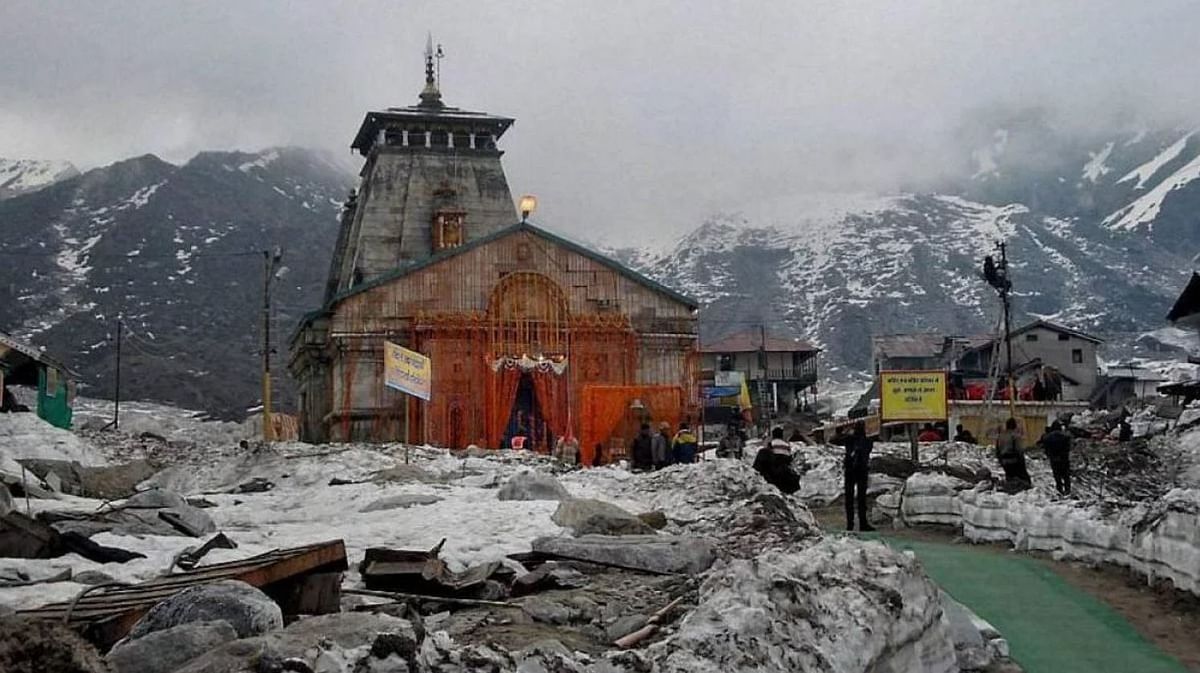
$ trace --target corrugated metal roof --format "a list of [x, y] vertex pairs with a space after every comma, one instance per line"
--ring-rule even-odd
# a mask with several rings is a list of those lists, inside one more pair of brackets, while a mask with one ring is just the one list
[[883, 356], [891, 358], [927, 358], [936, 357], [942, 355], [945, 337], [938, 334], [927, 333], [925, 334], [905, 334], [885, 335], [873, 337], [872, 341], [876, 351]]
[[722, 338], [712, 342], [701, 344], [701, 352], [710, 353], [735, 353], [756, 352], [763, 350], [770, 352], [819, 352], [820, 349], [803, 340], [797, 339], [791, 339], [768, 333], [766, 337], [765, 349], [762, 335], [760, 331], [749, 330]]

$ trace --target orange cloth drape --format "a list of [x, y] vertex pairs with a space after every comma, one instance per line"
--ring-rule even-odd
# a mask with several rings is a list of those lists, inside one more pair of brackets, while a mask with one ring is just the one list
[[684, 412], [684, 392], [679, 386], [615, 386], [587, 385], [582, 391], [581, 430], [581, 459], [584, 465], [590, 465], [594, 458], [596, 444], [608, 441], [620, 422], [630, 411], [630, 405], [636, 399], [642, 402], [648, 417], [653, 423], [668, 422], [674, 429], [679, 424]]
[[536, 396], [544, 421], [555, 438], [565, 435], [567, 428], [568, 407], [567, 402], [567, 383], [565, 375], [556, 375], [552, 372], [545, 372], [537, 371], [531, 375]]
[[498, 372], [488, 372], [488, 379], [486, 406], [487, 434], [488, 448], [499, 448], [503, 440], [504, 433], [509, 420], [521, 374], [518, 370], [501, 368]]

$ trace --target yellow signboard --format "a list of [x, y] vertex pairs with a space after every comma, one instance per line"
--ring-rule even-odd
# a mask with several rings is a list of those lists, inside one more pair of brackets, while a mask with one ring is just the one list
[[384, 346], [385, 385], [427, 401], [431, 399], [431, 386], [432, 380], [431, 361], [428, 357], [386, 340]]
[[944, 421], [948, 419], [947, 373], [943, 370], [901, 371], [899, 370], [880, 371], [880, 414], [883, 422], [907, 421], [912, 422], [923, 422]]

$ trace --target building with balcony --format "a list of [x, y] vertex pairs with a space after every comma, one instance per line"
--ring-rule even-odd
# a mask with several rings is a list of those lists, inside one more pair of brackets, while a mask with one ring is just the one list
[[817, 358], [821, 350], [802, 340], [773, 335], [760, 329], [738, 333], [701, 345], [701, 379], [715, 381], [722, 372], [738, 372], [747, 383], [755, 408], [776, 415], [802, 410], [815, 396], [818, 377]]

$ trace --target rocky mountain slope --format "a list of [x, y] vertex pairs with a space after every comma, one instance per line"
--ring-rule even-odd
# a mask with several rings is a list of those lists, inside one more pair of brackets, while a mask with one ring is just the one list
[[979, 277], [980, 260], [1002, 239], [1009, 246], [1019, 319], [1039, 317], [1060, 321], [1107, 338], [1122, 355], [1136, 346], [1178, 350], [1142, 334], [1163, 326], [1165, 314], [1191, 272], [1200, 244], [1200, 136], [1184, 129], [1065, 139], [1036, 116], [992, 132], [963, 161], [959, 178], [945, 180], [938, 190], [881, 197], [838, 195], [795, 198], [755, 205], [753, 210], [712, 217], [668, 251], [625, 251], [624, 258], [653, 277], [699, 299], [705, 306], [701, 330], [708, 339], [762, 324], [801, 335], [826, 349], [826, 369], [837, 377], [868, 369], [871, 334], [935, 330], [959, 335], [994, 331], [998, 314], [996, 297]]
[[56, 161], [19, 160], [0, 158], [0, 200], [23, 194], [78, 175], [78, 171], [70, 162]]
[[0, 326], [46, 347], [77, 370], [93, 396], [108, 396], [113, 389], [115, 364], [114, 338], [118, 317], [123, 321], [122, 386], [125, 398], [160, 400], [235, 416], [258, 401], [264, 250], [281, 248], [288, 271], [275, 285], [274, 360], [283, 380], [284, 342], [300, 314], [318, 305], [336, 232], [336, 215], [353, 179], [350, 170], [324, 155], [301, 149], [273, 149], [258, 153], [206, 152], [178, 167], [150, 155], [119, 162], [0, 202], [0, 218], [5, 236], [0, 243]]

